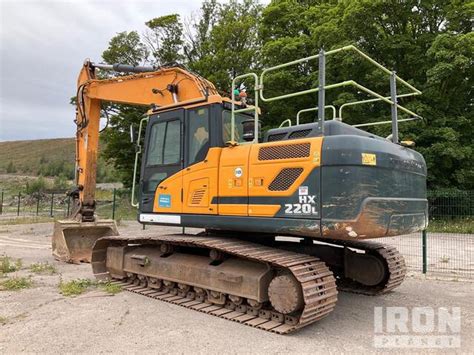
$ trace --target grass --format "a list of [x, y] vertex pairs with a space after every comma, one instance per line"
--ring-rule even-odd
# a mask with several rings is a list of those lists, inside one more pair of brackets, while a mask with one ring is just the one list
[[464, 219], [444, 220], [430, 220], [428, 227], [428, 232], [446, 233], [469, 234], [474, 234], [474, 218], [462, 218]]
[[64, 282], [61, 280], [58, 287], [62, 295], [70, 297], [74, 297], [79, 295], [85, 292], [90, 289], [94, 288], [98, 288], [110, 294], [116, 294], [121, 291], [121, 287], [117, 285], [113, 284], [109, 282], [100, 282], [88, 279], [76, 279], [68, 282]]
[[[0, 225], [17, 225], [26, 224], [41, 223], [52, 222], [56, 219], [49, 217], [11, 217], [13, 218], [4, 219], [0, 220]], [[62, 219], [65, 217], [58, 217], [58, 219]]]
[[67, 282], [64, 282], [61, 280], [58, 287], [59, 287], [60, 293], [65, 296], [75, 296], [79, 295], [83, 293], [90, 287], [93, 285], [94, 281], [89, 279], [78, 279]]
[[55, 266], [50, 264], [47, 262], [43, 263], [34, 263], [29, 266], [29, 270], [34, 273], [43, 274], [55, 274], [57, 271]]
[[15, 261], [11, 258], [5, 255], [4, 255], [0, 257], [0, 275], [17, 271], [21, 269], [22, 265], [22, 260], [20, 259], [15, 260]]
[[13, 141], [0, 142], [0, 168], [5, 169], [11, 161], [18, 173], [32, 173], [35, 175], [40, 168], [42, 163], [46, 160], [49, 162], [54, 161], [67, 161], [74, 162], [75, 150], [75, 138], [61, 138], [57, 139], [45, 139], [35, 140]]
[[8, 318], [3, 316], [0, 316], [0, 325], [4, 325], [8, 323]]
[[109, 281], [105, 282], [99, 282], [98, 284], [99, 288], [100, 288], [106, 292], [112, 294], [116, 294], [122, 291], [122, 290], [121, 286], [114, 284], [113, 284]]
[[8, 278], [7, 280], [0, 282], [0, 290], [2, 290], [15, 291], [32, 287], [33, 283], [30, 277], [19, 277], [15, 276], [15, 277]]

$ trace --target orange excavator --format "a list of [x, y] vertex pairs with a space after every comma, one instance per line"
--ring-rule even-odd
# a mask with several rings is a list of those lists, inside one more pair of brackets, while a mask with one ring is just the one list
[[[398, 103], [399, 98], [422, 93], [353, 46], [347, 46], [263, 70], [260, 76], [250, 73], [233, 78], [231, 98], [222, 97], [211, 82], [181, 66], [147, 67], [85, 63], [79, 75], [77, 97], [77, 136], [75, 208], [70, 220], [56, 222], [53, 240], [53, 254], [58, 259], [71, 262], [90, 261], [95, 277], [122, 285], [126, 290], [280, 334], [288, 333], [317, 321], [331, 312], [336, 304], [338, 290], [374, 295], [390, 291], [403, 282], [406, 270], [403, 257], [391, 246], [364, 240], [406, 234], [425, 228], [427, 224], [426, 167], [423, 157], [398, 139], [398, 123], [421, 118]], [[175, 234], [119, 235], [113, 221], [99, 220], [95, 214], [95, 183], [101, 101], [147, 106], [150, 110], [140, 123], [138, 137], [133, 133], [136, 149], [132, 203], [138, 207], [138, 220], [141, 224], [202, 228], [199, 234]], [[352, 51], [389, 75], [390, 97], [379, 94], [353, 80], [329, 84], [325, 83], [325, 63], [327, 58], [342, 51]], [[313, 60], [318, 60], [318, 87], [272, 97], [266, 96], [264, 83], [270, 72]], [[291, 106], [293, 97], [317, 92], [319, 105], [299, 111], [295, 121], [286, 117], [280, 126], [261, 134], [258, 103], [283, 100]], [[391, 105], [391, 120], [351, 125], [344, 123], [342, 116], [344, 106], [378, 102]], [[326, 90], [351, 87], [375, 97], [341, 105], [338, 109], [325, 103]], [[392, 134], [386, 139], [364, 131], [361, 127], [376, 124], [392, 124]], [[105, 79], [96, 79], [97, 70], [133, 73]], [[299, 124], [300, 112], [318, 112], [314, 122]], [[411, 93], [397, 94], [396, 84], [408, 87]], [[244, 81], [253, 99], [238, 89]], [[333, 110], [333, 119], [327, 120], [324, 113]], [[398, 119], [398, 112], [409, 114], [410, 118]]]

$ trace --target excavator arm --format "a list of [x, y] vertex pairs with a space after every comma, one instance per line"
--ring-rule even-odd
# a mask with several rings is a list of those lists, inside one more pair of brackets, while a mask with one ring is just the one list
[[[196, 104], [210, 100], [220, 101], [221, 97], [212, 83], [178, 65], [171, 65], [158, 68], [126, 65], [121, 64], [109, 65], [95, 64], [86, 60], [79, 74], [77, 83], [76, 140], [76, 190], [71, 193], [74, 203], [70, 220], [56, 221], [52, 244], [53, 254], [57, 259], [69, 262], [90, 262], [92, 249], [96, 240], [102, 237], [118, 234], [115, 222], [111, 220], [97, 220], [95, 213], [96, 204], [95, 199], [98, 148], [99, 144], [100, 116], [102, 102], [106, 102], [137, 105], [148, 107], [153, 111]], [[103, 78], [96, 76], [96, 69], [127, 73], [127, 75]]]
[[[170, 107], [187, 105], [207, 100], [212, 95], [219, 95], [212, 83], [180, 66], [168, 66], [159, 68], [149, 67], [141, 67], [118, 64], [112, 65], [95, 65], [89, 61], [85, 61], [78, 78], [76, 122], [77, 126], [76, 139], [76, 179], [77, 189], [75, 193], [75, 218], [85, 222], [91, 222], [95, 220], [95, 195], [101, 102], [109, 102], [144, 106], [163, 109]], [[103, 70], [113, 70], [117, 72], [130, 72], [136, 74], [103, 79], [97, 79], [96, 74], [96, 68]]]

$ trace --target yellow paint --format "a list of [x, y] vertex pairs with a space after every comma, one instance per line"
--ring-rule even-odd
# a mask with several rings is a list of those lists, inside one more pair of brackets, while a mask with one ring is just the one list
[[[153, 208], [153, 212], [170, 213], [181, 213], [183, 206], [181, 199], [181, 195], [183, 176], [183, 171], [181, 170], [161, 182], [157, 187], [154, 198]], [[168, 208], [160, 207], [158, 202], [160, 194], [166, 194], [171, 196], [171, 206]]]
[[362, 164], [365, 165], [369, 165], [374, 166], [377, 164], [376, 161], [376, 155], [371, 153], [361, 153], [362, 155]]
[[[222, 148], [219, 166], [219, 196], [234, 197], [248, 197], [248, 165], [250, 149], [253, 145], [246, 144], [248, 145], [239, 145]], [[220, 215], [248, 215], [247, 206], [246, 204], [238, 205], [233, 204], [231, 205], [219, 204], [218, 209]]]
[[[320, 159], [313, 159], [319, 157], [321, 153], [323, 138], [308, 138], [286, 141], [278, 141], [252, 145], [249, 161], [249, 171], [250, 177], [254, 182], [253, 186], [249, 188], [249, 196], [291, 196], [304, 181], [313, 170], [320, 165]], [[258, 160], [259, 149], [262, 147], [299, 144], [310, 143], [310, 153], [308, 157], [284, 159], [272, 160]], [[287, 191], [271, 191], [267, 188], [283, 168], [304, 168], [301, 174], [290, 187]]]
[[219, 215], [227, 215], [246, 216], [248, 213], [248, 205], [246, 204], [220, 204], [218, 205]]
[[320, 151], [316, 150], [315, 150], [313, 154], [313, 163], [318, 164], [316, 165], [320, 165]]
[[213, 197], [218, 196], [218, 167], [222, 148], [210, 148], [206, 157], [203, 161], [199, 162], [188, 167], [183, 172], [183, 194], [184, 198], [183, 213], [204, 214], [217, 214], [217, 204], [211, 204]]
[[249, 216], [254, 216], [271, 217], [273, 216], [280, 210], [281, 206], [279, 205], [254, 205], [250, 204], [248, 207], [249, 212]]

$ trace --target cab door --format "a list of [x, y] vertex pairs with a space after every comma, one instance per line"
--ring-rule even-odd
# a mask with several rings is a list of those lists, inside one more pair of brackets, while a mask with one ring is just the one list
[[178, 109], [172, 111], [161, 113], [151, 118], [148, 125], [145, 140], [145, 151], [142, 159], [142, 163], [140, 185], [140, 213], [152, 212], [171, 213], [181, 212], [182, 207], [181, 200], [183, 157], [183, 135], [184, 109]]
[[221, 148], [216, 146], [215, 138], [216, 136], [216, 128], [213, 124], [215, 121], [213, 107], [209, 106], [187, 109], [185, 123], [186, 130], [185, 135], [185, 156], [183, 175], [182, 179], [183, 183], [183, 213], [192, 214], [217, 214], [217, 202], [215, 198], [218, 194], [218, 170]]

